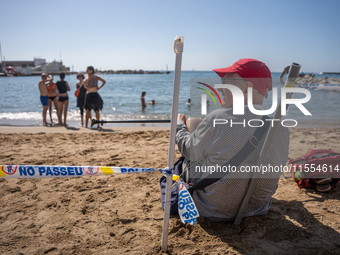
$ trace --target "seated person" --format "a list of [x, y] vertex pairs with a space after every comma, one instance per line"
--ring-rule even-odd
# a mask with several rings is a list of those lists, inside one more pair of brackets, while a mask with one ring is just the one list
[[[211, 166], [221, 166], [228, 165], [228, 161], [239, 152], [253, 135], [257, 128], [247, 124], [250, 119], [262, 119], [263, 116], [259, 116], [252, 113], [247, 106], [248, 86], [253, 88], [252, 97], [254, 108], [261, 110], [266, 109], [262, 104], [268, 90], [272, 90], [272, 82], [270, 70], [264, 63], [253, 59], [241, 59], [229, 67], [214, 70], [222, 79], [222, 83], [237, 86], [244, 95], [244, 115], [233, 115], [233, 96], [229, 89], [223, 88], [217, 90], [223, 94], [222, 108], [214, 111], [205, 117], [193, 132], [194, 122], [190, 122], [191, 134], [189, 133], [185, 115], [179, 114], [177, 123], [176, 140], [179, 150], [185, 158], [183, 164], [183, 179], [190, 186], [199, 182], [211, 173], [196, 170], [197, 164], [201, 168]], [[252, 173], [240, 173], [240, 166], [256, 166], [265, 138], [265, 134], [259, 141], [259, 146], [252, 151], [246, 158], [241, 159], [241, 165], [235, 166], [237, 170], [235, 173], [230, 171], [221, 179], [201, 189], [194, 190], [192, 196], [199, 212], [200, 216], [205, 217], [213, 221], [233, 220], [236, 216], [237, 212], [248, 187]], [[257, 183], [243, 217], [267, 214], [271, 204], [271, 198], [276, 190], [281, 172], [262, 175]], [[274, 166], [285, 165], [288, 157], [289, 135], [288, 129], [280, 125], [275, 135], [264, 164]], [[214, 125], [214, 119], [223, 119], [230, 120], [228, 125]], [[231, 126], [230, 119], [235, 123], [246, 123]], [[185, 171], [188, 165], [190, 170]]]

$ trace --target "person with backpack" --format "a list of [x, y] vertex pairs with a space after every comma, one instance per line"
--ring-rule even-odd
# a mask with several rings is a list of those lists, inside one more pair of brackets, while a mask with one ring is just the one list
[[[214, 221], [234, 220], [243, 198], [248, 188], [252, 171], [243, 171], [256, 166], [266, 135], [269, 129], [268, 116], [258, 116], [251, 112], [247, 104], [249, 95], [248, 88], [252, 88], [252, 102], [255, 109], [264, 111], [263, 101], [267, 96], [267, 92], [272, 89], [272, 81], [270, 69], [262, 62], [254, 59], [241, 59], [227, 68], [213, 69], [222, 79], [222, 84], [230, 84], [238, 88], [244, 97], [244, 115], [233, 115], [233, 100], [242, 100], [241, 97], [236, 99], [228, 88], [217, 89], [222, 93], [222, 108], [214, 111], [206, 116], [194, 131], [190, 134], [185, 124], [186, 116], [182, 114], [178, 115], [176, 135], [176, 142], [178, 149], [184, 157], [180, 171], [181, 178], [186, 184], [192, 196], [200, 215]], [[245, 212], [244, 216], [262, 215], [267, 213], [271, 204], [271, 199], [277, 188], [281, 172], [272, 171], [262, 175], [255, 188]], [[266, 166], [284, 166], [288, 159], [289, 137], [288, 127], [279, 126], [265, 161]], [[228, 124], [217, 124], [216, 120], [226, 120]]]

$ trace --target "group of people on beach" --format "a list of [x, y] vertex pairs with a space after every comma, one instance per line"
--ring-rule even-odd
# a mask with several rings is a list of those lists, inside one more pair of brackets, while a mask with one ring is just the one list
[[[39, 83], [40, 99], [43, 106], [43, 126], [53, 126], [52, 111], [52, 104], [54, 104], [58, 118], [58, 125], [67, 127], [67, 113], [69, 101], [68, 93], [66, 92], [70, 91], [70, 87], [67, 81], [65, 81], [65, 73], [60, 73], [60, 80], [55, 83], [53, 81], [54, 77], [43, 72]], [[100, 77], [96, 75], [93, 66], [88, 66], [86, 72], [86, 80], [84, 74], [80, 73], [76, 74], [79, 81], [76, 85], [77, 106], [80, 110], [81, 120], [81, 126], [84, 127], [84, 109], [86, 110], [85, 121], [85, 126], [87, 129], [89, 119], [91, 119], [91, 110], [94, 110], [96, 115], [96, 119], [100, 120], [100, 115], [99, 111], [103, 109], [103, 101], [98, 92], [106, 83], [106, 81]], [[49, 124], [47, 121], [47, 110], [49, 106], [49, 113], [51, 121]], [[98, 86], [98, 81], [102, 82], [101, 86]], [[98, 129], [100, 128], [98, 123]]]

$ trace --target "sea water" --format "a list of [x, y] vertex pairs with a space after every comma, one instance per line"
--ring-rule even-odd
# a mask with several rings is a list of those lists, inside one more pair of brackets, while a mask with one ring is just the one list
[[[170, 119], [171, 114], [174, 71], [169, 74], [123, 74], [101, 75], [99, 76], [106, 80], [105, 86], [98, 91], [104, 102], [104, 106], [100, 116], [102, 120], [159, 119]], [[17, 125], [38, 126], [42, 126], [42, 108], [38, 86], [40, 80], [40, 76], [21, 76], [17, 77], [0, 77], [0, 125]], [[311, 100], [304, 105], [313, 116], [304, 116], [302, 112], [295, 106], [290, 107], [287, 117], [298, 120], [298, 127], [340, 127], [340, 117], [339, 104], [340, 92], [334, 91], [311, 91]], [[192, 92], [190, 94], [190, 78], [216, 78], [216, 74], [211, 71], [182, 71], [181, 78], [178, 112], [189, 116], [193, 114], [195, 110], [201, 110], [200, 106], [195, 105], [187, 106], [186, 103]], [[80, 115], [79, 108], [76, 107], [77, 102], [74, 94], [77, 82], [76, 75], [66, 75], [65, 80], [69, 83], [71, 90], [69, 93], [69, 105], [67, 119], [68, 125], [76, 127], [80, 125]], [[142, 109], [140, 99], [142, 91], [146, 91], [145, 101], [149, 102], [155, 99], [156, 105], [149, 105], [144, 109]], [[283, 87], [278, 82], [279, 73], [272, 73], [275, 88]], [[106, 124], [106, 126], [138, 126], [142, 124]], [[264, 103], [269, 109], [271, 105], [271, 93], [269, 92], [268, 100]], [[169, 127], [169, 124], [144, 124], [147, 126], [160, 126]], [[326, 76], [334, 78], [340, 78], [340, 76], [334, 75], [316, 75], [316, 77], [322, 77]], [[53, 110], [53, 120], [57, 123], [57, 118], [55, 110]], [[214, 105], [208, 109], [208, 113], [215, 109]], [[60, 77], [54, 76], [54, 82], [58, 81]], [[47, 120], [50, 121], [49, 116], [47, 112]], [[197, 94], [203, 92], [197, 90]], [[296, 98], [300, 95], [294, 95]]]

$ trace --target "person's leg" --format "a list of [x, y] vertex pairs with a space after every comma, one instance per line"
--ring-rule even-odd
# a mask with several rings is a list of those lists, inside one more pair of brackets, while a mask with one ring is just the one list
[[52, 116], [52, 100], [50, 99], [48, 99], [48, 104], [49, 112], [51, 123], [53, 123]]
[[43, 108], [42, 114], [43, 120], [43, 125], [45, 126], [47, 125], [46, 114], [47, 116], [48, 102], [48, 97], [46, 96], [40, 96], [40, 100], [42, 104]]
[[82, 128], [84, 125], [84, 120], [83, 111], [85, 111], [81, 108], [78, 109], [80, 109], [81, 123]]
[[69, 101], [67, 99], [64, 103], [64, 126], [67, 127], [68, 126], [66, 122], [67, 116], [68, 105]]
[[89, 111], [87, 108], [86, 113], [86, 128], [88, 128], [88, 122], [91, 115], [90, 109]]
[[59, 112], [59, 106], [57, 98], [55, 98], [53, 102], [57, 113], [58, 121], [58, 125], [61, 125], [60, 114], [59, 115], [60, 110]]
[[46, 126], [47, 124], [47, 120], [46, 119], [48, 106], [46, 105], [44, 106], [43, 107], [43, 125]]
[[63, 102], [59, 101], [59, 115], [60, 123], [61, 127], [63, 124], [62, 120], [63, 106]]
[[[99, 110], [97, 110], [95, 111], [96, 117], [96, 118], [99, 122], [100, 118], [100, 115]], [[97, 126], [99, 130], [100, 127], [98, 122], [98, 126]]]

